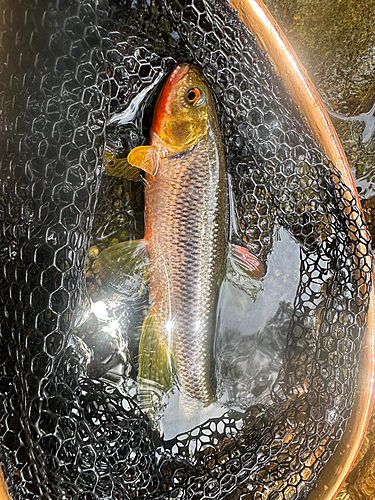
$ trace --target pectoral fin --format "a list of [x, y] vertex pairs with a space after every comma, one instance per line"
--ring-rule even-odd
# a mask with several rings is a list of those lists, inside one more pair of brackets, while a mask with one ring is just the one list
[[141, 173], [140, 169], [130, 164], [126, 158], [119, 158], [112, 152], [106, 149], [104, 154], [105, 162], [105, 170], [107, 174], [116, 177], [123, 178], [135, 181], [139, 181], [141, 177]]
[[140, 342], [139, 355], [138, 387], [140, 406], [145, 410], [156, 411], [164, 394], [168, 392], [172, 387], [174, 378], [171, 354], [165, 342], [161, 326], [157, 319], [155, 311], [151, 308], [144, 322]]
[[106, 249], [100, 253], [93, 265], [94, 272], [99, 273], [100, 278], [106, 283], [114, 288], [121, 293], [135, 297], [141, 295], [148, 283], [149, 277], [149, 258], [145, 240], [133, 240], [116, 244]]
[[236, 265], [252, 278], [260, 280], [264, 276], [266, 272], [266, 267], [262, 261], [247, 249], [238, 245], [231, 244], [231, 258], [235, 261]]
[[261, 278], [266, 274], [266, 267], [264, 263], [247, 249], [237, 245], [231, 244], [228, 256], [228, 262], [226, 279], [235, 287], [240, 289], [255, 299], [256, 296], [261, 289]]
[[142, 170], [149, 174], [154, 175], [157, 165], [157, 148], [154, 146], [139, 146], [131, 150], [127, 158], [129, 164]]

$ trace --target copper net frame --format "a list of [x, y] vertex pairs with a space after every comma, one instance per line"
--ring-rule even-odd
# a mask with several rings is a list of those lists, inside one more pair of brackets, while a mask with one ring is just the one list
[[[361, 203], [351, 171], [340, 141], [321, 100], [306, 71], [286, 37], [266, 7], [261, 0], [231, 0], [231, 4], [238, 12], [240, 18], [244, 23], [255, 35], [259, 43], [269, 56], [278, 74], [284, 81], [293, 99], [297, 104], [305, 117], [317, 142], [342, 175], [342, 179], [356, 197], [357, 204], [361, 209]], [[349, 421], [342, 440], [335, 453], [322, 475], [316, 489], [309, 494], [308, 500], [331, 500], [335, 498], [351, 469], [355, 461], [361, 447], [371, 415], [372, 408], [374, 401], [374, 372], [375, 368], [374, 331], [374, 291], [372, 291], [370, 301], [367, 323], [367, 328], [362, 349], [356, 397], [352, 415]]]

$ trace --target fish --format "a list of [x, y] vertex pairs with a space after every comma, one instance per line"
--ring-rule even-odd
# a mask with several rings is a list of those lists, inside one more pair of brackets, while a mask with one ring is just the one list
[[[135, 147], [127, 157], [128, 164], [145, 172], [145, 240], [118, 244], [102, 252], [100, 263], [115, 261], [112, 270], [138, 261], [133, 270], [142, 270], [141, 260], [149, 262], [151, 307], [144, 322], [140, 341], [138, 381], [143, 406], [151, 406], [152, 390], [166, 392], [172, 387], [176, 373], [181, 394], [207, 407], [214, 401], [212, 359], [213, 343], [216, 321], [216, 308], [220, 286], [228, 269], [241, 268], [252, 279], [259, 280], [264, 273], [261, 261], [240, 245], [229, 245], [228, 185], [226, 177], [225, 160], [220, 130], [213, 97], [200, 69], [192, 64], [181, 64], [174, 69], [164, 84], [156, 104], [150, 134], [150, 145]], [[228, 256], [237, 265], [227, 266]], [[118, 176], [118, 165], [112, 167]]]

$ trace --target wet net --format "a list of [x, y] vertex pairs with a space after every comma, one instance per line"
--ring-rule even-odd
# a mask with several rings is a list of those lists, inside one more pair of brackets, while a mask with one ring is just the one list
[[[352, 409], [356, 384], [356, 372], [369, 298], [371, 261], [368, 234], [354, 197], [343, 184], [337, 171], [316, 145], [307, 126], [265, 54], [225, 0], [110, 1], [62, 0], [3, 0], [0, 22], [0, 124], [1, 128], [0, 249], [0, 400], [1, 463], [12, 499], [237, 499], [302, 500], [314, 487], [341, 438]], [[120, 337], [100, 341], [102, 325], [94, 317], [83, 323], [88, 293], [94, 298], [101, 286], [89, 266], [108, 241], [142, 237], [143, 186], [112, 179], [103, 172], [104, 147], [121, 157], [147, 140], [147, 126], [161, 83], [177, 63], [189, 61], [201, 66], [217, 104], [237, 220], [234, 242], [246, 246], [265, 263], [271, 258], [275, 235], [281, 226], [300, 246], [300, 276], [294, 304], [282, 304], [266, 330], [270, 344], [285, 347], [277, 378], [268, 397], [239, 411], [231, 410], [171, 440], [164, 440], [151, 420], [139, 409], [134, 392], [134, 348]], [[133, 314], [122, 313], [128, 327], [143, 318], [147, 305], [147, 292]], [[120, 360], [122, 369], [112, 381], [106, 372]], [[111, 118], [123, 112], [127, 120], [119, 122]], [[126, 297], [119, 297], [121, 310], [126, 311]]]

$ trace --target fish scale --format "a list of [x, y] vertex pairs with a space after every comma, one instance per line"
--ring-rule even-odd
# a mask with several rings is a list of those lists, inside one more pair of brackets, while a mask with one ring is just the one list
[[[182, 392], [206, 404], [212, 397], [210, 382], [211, 364], [210, 360], [215, 324], [215, 305], [226, 254], [227, 220], [225, 176], [222, 152], [216, 124], [213, 123], [211, 132], [206, 134], [191, 151], [181, 156], [160, 158], [154, 180], [148, 179], [146, 190], [146, 231], [151, 235], [148, 243], [150, 258], [150, 293], [153, 300], [152, 309], [164, 311], [164, 318], [161, 323], [173, 322], [171, 354], [176, 363], [179, 382]], [[221, 158], [221, 165], [216, 163], [217, 158]]]

